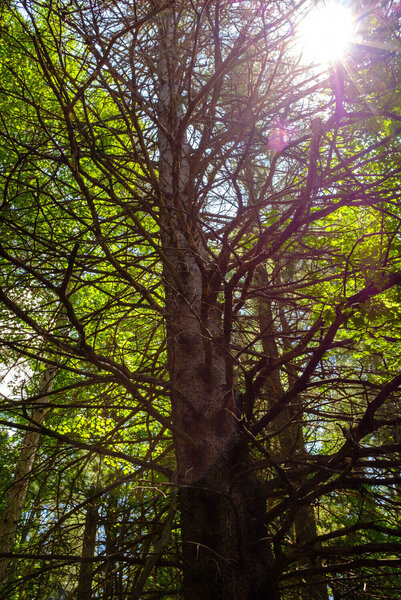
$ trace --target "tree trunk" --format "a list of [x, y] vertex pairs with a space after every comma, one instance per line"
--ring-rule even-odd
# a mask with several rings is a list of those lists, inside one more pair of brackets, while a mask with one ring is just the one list
[[184, 584], [184, 599], [189, 600], [230, 600], [234, 598], [246, 600], [279, 600], [278, 581], [274, 573], [273, 556], [266, 539], [264, 520], [266, 503], [260, 486], [253, 476], [247, 476], [240, 472], [244, 467], [240, 454], [240, 445], [233, 444], [228, 454], [217, 461], [204, 478], [181, 490], [181, 522], [183, 542]]
[[[297, 396], [293, 402], [282, 410], [272, 424], [273, 428], [272, 433], [276, 432], [279, 444], [278, 459], [283, 462], [285, 466], [294, 466], [294, 460], [298, 463], [306, 459], [307, 455], [302, 428], [302, 400]], [[273, 360], [279, 358], [279, 351], [276, 343], [277, 329], [274, 322], [271, 301], [260, 298], [258, 307], [259, 321], [263, 350], [266, 357]], [[317, 530], [315, 514], [312, 506], [300, 504], [296, 510], [293, 522], [296, 544], [305, 545], [315, 542], [317, 535]], [[306, 586], [302, 588], [302, 600], [328, 600], [327, 584], [321, 576], [311, 576]], [[284, 394], [284, 389], [280, 377], [280, 370], [278, 369], [268, 376], [266, 380], [266, 391], [270, 407], [277, 403]], [[257, 270], [255, 277], [256, 287], [261, 290], [268, 288], [269, 283], [265, 268], [261, 266]], [[321, 566], [321, 560], [305, 557], [304, 566]], [[291, 367], [287, 367], [290, 386], [296, 378], [296, 374], [291, 372]], [[285, 325], [284, 337], [289, 333]], [[294, 485], [299, 486], [299, 479]], [[290, 351], [290, 346], [285, 349]]]
[[265, 503], [255, 476], [248, 474], [248, 448], [238, 428], [230, 353], [219, 310], [211, 275], [208, 271], [208, 256], [204, 247], [195, 210], [197, 200], [191, 197], [189, 174], [189, 150], [185, 137], [177, 132], [182, 107], [175, 85], [178, 59], [176, 53], [174, 12], [170, 9], [163, 12], [159, 22], [160, 33], [159, 86], [159, 176], [161, 215], [160, 219], [164, 261], [164, 277], [166, 312], [168, 366], [172, 389], [171, 396], [175, 449], [178, 467], [184, 574], [184, 596], [185, 600], [279, 599], [278, 589], [274, 580], [264, 525]]
[[[15, 541], [16, 533], [21, 516], [25, 500], [29, 487], [29, 483], [36, 455], [39, 446], [40, 436], [40, 431], [27, 431], [24, 437], [21, 447], [16, 466], [14, 479], [9, 490], [6, 505], [0, 523], [0, 554], [7, 554], [11, 552]], [[46, 407], [48, 400], [47, 394], [50, 393], [57, 370], [55, 367], [49, 367], [44, 372], [41, 378], [38, 389], [38, 393], [41, 397], [38, 403], [39, 405], [32, 410], [31, 419], [33, 426], [42, 424], [45, 415]], [[0, 583], [4, 582], [10, 561], [9, 557], [0, 560]]]
[[[96, 546], [96, 538], [98, 518], [98, 509], [96, 500], [87, 503], [84, 532], [83, 537], [82, 552], [81, 554], [83, 559], [89, 559], [94, 558]], [[89, 561], [82, 561], [80, 565], [78, 587], [76, 591], [76, 600], [92, 600], [93, 563]]]

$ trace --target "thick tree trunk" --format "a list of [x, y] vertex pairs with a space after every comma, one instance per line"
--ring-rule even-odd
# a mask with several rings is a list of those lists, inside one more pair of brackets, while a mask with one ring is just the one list
[[[39, 431], [27, 431], [24, 437], [20, 450], [16, 466], [14, 479], [9, 490], [6, 505], [0, 523], [0, 554], [7, 554], [12, 551], [25, 500], [29, 487], [29, 483], [37, 451], [39, 446], [40, 436]], [[48, 402], [47, 394], [51, 391], [54, 379], [57, 369], [50, 367], [45, 370], [41, 378], [38, 389], [38, 394], [42, 397], [38, 402], [38, 406], [32, 410], [31, 419], [33, 426], [42, 424], [45, 415], [46, 405]], [[6, 558], [0, 560], [0, 585], [4, 581], [10, 560]]]
[[247, 476], [241, 472], [245, 465], [241, 463], [240, 444], [236, 448], [234, 443], [228, 456], [223, 457], [213, 466], [205, 477], [181, 491], [181, 522], [183, 542], [184, 582], [184, 599], [189, 600], [230, 600], [234, 598], [246, 600], [279, 600], [278, 582], [274, 575], [272, 554], [266, 539], [264, 521], [266, 505], [260, 486], [253, 476]]
[[217, 301], [208, 270], [208, 256], [203, 244], [195, 209], [196, 199], [191, 197], [191, 183], [189, 179], [189, 150], [185, 138], [177, 133], [181, 107], [175, 87], [178, 58], [176, 54], [174, 10], [165, 10], [160, 20], [159, 99], [159, 175], [161, 216], [160, 220], [164, 259], [164, 277], [167, 329], [168, 365], [172, 389], [171, 396], [175, 448], [180, 488], [180, 504], [184, 575], [184, 599], [189, 600], [237, 600], [279, 599], [277, 586], [274, 580], [264, 527], [265, 504], [255, 477], [248, 474], [248, 447], [239, 433], [232, 377], [232, 366]]

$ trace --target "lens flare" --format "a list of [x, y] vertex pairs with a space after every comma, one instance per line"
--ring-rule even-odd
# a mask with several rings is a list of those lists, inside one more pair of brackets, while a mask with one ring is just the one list
[[355, 30], [356, 24], [351, 10], [341, 4], [332, 2], [323, 4], [312, 9], [299, 25], [297, 29], [297, 45], [302, 55], [303, 62], [316, 63], [330, 62], [338, 60], [342, 58], [355, 37]]

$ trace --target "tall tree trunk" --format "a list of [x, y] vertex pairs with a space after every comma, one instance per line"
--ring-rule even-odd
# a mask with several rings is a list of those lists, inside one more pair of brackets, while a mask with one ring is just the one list
[[208, 258], [198, 227], [195, 198], [191, 197], [191, 183], [189, 179], [189, 149], [184, 135], [178, 133], [181, 107], [175, 84], [178, 60], [176, 49], [174, 11], [170, 8], [160, 17], [159, 100], [159, 175], [161, 214], [160, 220], [164, 260], [164, 276], [167, 328], [168, 365], [172, 388], [171, 396], [175, 449], [179, 474], [181, 525], [184, 573], [184, 596], [185, 600], [279, 599], [277, 587], [273, 580], [271, 560], [267, 546], [264, 526], [265, 502], [257, 481], [248, 468], [248, 446], [238, 428], [228, 341], [225, 336], [208, 267]]
[[[98, 519], [98, 512], [97, 499], [89, 501], [86, 507], [86, 513], [81, 556], [84, 559], [93, 559], [96, 548], [96, 538]], [[89, 560], [83, 560], [80, 565], [78, 585], [76, 592], [76, 600], [92, 600], [93, 563]]]
[[[8, 493], [6, 505], [1, 518], [0, 527], [0, 554], [8, 554], [12, 551], [25, 500], [29, 487], [29, 483], [36, 455], [39, 446], [40, 436], [40, 431], [27, 431], [25, 435], [22, 443], [17, 461], [14, 478]], [[44, 372], [41, 378], [38, 389], [38, 393], [41, 397], [37, 402], [38, 406], [33, 408], [31, 415], [31, 421], [34, 426], [42, 424], [45, 415], [46, 407], [48, 400], [47, 394], [50, 393], [57, 370], [57, 367], [48, 367]], [[0, 560], [0, 585], [4, 582], [10, 561], [9, 557]]]
[[[307, 458], [307, 451], [305, 445], [302, 428], [302, 400], [297, 396], [292, 403], [281, 411], [273, 423], [273, 429], [276, 433], [279, 444], [279, 460], [288, 465], [294, 464], [294, 461], [301, 462]], [[264, 355], [273, 360], [279, 358], [279, 353], [276, 341], [277, 331], [274, 321], [271, 301], [260, 298], [258, 307], [260, 331]], [[293, 523], [296, 543], [302, 545], [309, 544], [315, 542], [317, 535], [317, 528], [314, 510], [312, 506], [302, 504], [296, 508]], [[327, 584], [321, 576], [312, 576], [302, 591], [302, 600], [328, 600]], [[284, 390], [280, 375], [280, 370], [278, 369], [268, 376], [266, 382], [266, 391], [270, 407], [277, 403], [284, 394]], [[269, 282], [265, 268], [261, 266], [256, 270], [255, 281], [256, 287], [261, 290], [268, 289]], [[306, 557], [304, 566], [322, 566], [320, 561]], [[296, 374], [291, 372], [291, 366], [288, 370], [289, 386], [295, 380]], [[283, 331], [284, 337], [290, 333], [284, 323]], [[299, 480], [294, 484], [299, 486]], [[290, 346], [285, 349], [290, 350]]]

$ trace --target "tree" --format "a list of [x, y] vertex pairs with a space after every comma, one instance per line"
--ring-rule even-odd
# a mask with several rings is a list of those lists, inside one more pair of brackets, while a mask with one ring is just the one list
[[[35, 430], [27, 430], [24, 436], [16, 464], [14, 480], [9, 490], [6, 504], [3, 510], [0, 525], [0, 554], [11, 554], [15, 539], [15, 536], [21, 516], [29, 485], [29, 481], [39, 444], [40, 436], [40, 429]], [[47, 399], [47, 393], [51, 391], [52, 383], [55, 374], [54, 369], [49, 368], [44, 372], [40, 382], [39, 389], [40, 402], [38, 407], [33, 408], [31, 416], [31, 421], [36, 425], [41, 425], [43, 421], [45, 412], [45, 406]], [[0, 580], [4, 579], [9, 561], [5, 558], [0, 564]]]
[[[29, 390], [4, 401], [2, 424], [41, 439], [14, 551], [5, 551], [0, 558], [20, 559], [3, 583], [8, 596], [47, 598], [50, 582], [59, 597], [129, 598], [246, 599], [377, 597], [393, 598], [399, 582], [399, 419], [399, 360], [393, 345], [399, 338], [399, 131], [400, 110], [395, 85], [400, 70], [397, 56], [385, 48], [372, 50], [391, 37], [397, 13], [374, 6], [356, 8], [363, 45], [354, 47], [344, 66], [315, 68], [302, 62], [294, 49], [294, 27], [309, 7], [307, 2], [150, 1], [87, 3], [24, 0], [4, 8], [0, 92], [2, 99], [1, 309], [4, 325], [0, 341], [7, 356], [27, 361], [35, 378], [42, 369], [58, 370], [47, 393], [47, 421], [29, 420], [28, 411], [44, 394]], [[345, 74], [341, 115], [331, 85], [340, 70]], [[54, 313], [60, 311], [68, 326], [55, 325]]]

